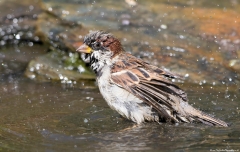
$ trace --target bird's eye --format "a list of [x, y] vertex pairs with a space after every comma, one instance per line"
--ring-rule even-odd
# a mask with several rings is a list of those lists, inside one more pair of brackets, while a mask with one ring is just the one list
[[97, 42], [93, 45], [97, 48], [101, 47], [100, 46], [100, 43], [98, 42]]

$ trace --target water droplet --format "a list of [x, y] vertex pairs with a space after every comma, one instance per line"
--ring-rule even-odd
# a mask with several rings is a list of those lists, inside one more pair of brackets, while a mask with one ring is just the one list
[[52, 11], [52, 8], [50, 7], [49, 6], [48, 11]]
[[7, 16], [8, 19], [11, 19], [12, 17], [11, 13], [10, 15], [9, 13]]
[[64, 10], [63, 9], [62, 14], [67, 15], [71, 14], [70, 13], [69, 11]]
[[37, 36], [35, 36], [34, 39], [35, 41], [39, 41], [39, 37]]
[[129, 25], [130, 23], [130, 21], [125, 19], [123, 20], [122, 21], [122, 25]]
[[167, 29], [167, 25], [163, 24], [160, 26], [162, 29]]
[[85, 117], [84, 122], [84, 123], [88, 123], [88, 121]]
[[181, 39], [184, 39], [186, 37], [182, 35], [179, 35], [180, 40]]
[[59, 75], [59, 79], [62, 80], [64, 78], [60, 73]]
[[30, 5], [29, 8], [31, 10], [35, 9], [34, 8], [34, 6]]
[[28, 46], [32, 47], [34, 45], [33, 42], [29, 42], [28, 45]]
[[30, 76], [31, 80], [32, 79], [36, 78], [36, 76], [37, 75], [33, 74], [31, 75]]
[[15, 36], [16, 39], [20, 39], [20, 35], [18, 34], [16, 35]]
[[5, 45], [6, 43], [3, 39], [1, 42], [0, 40], [0, 45]]
[[34, 71], [34, 67], [32, 67], [28, 70], [32, 72]]
[[31, 103], [31, 100], [29, 99], [26, 101], [29, 103]]
[[172, 47], [173, 50], [179, 52], [185, 52], [185, 50], [181, 48], [176, 47]]
[[80, 65], [78, 67], [78, 71], [81, 73], [85, 71], [84, 67]]
[[215, 59], [211, 57], [210, 60], [213, 61]]
[[18, 23], [18, 19], [16, 18], [14, 18], [13, 21], [13, 23], [16, 23], [14, 24]]

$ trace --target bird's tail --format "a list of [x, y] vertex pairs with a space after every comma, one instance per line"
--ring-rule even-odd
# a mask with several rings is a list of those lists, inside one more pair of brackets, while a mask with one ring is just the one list
[[217, 118], [215, 118], [211, 116], [210, 115], [198, 110], [199, 112], [198, 116], [197, 114], [197, 119], [202, 122], [206, 124], [212, 125], [216, 126], [227, 127], [230, 125], [225, 122]]
[[230, 125], [225, 122], [217, 118], [215, 118], [199, 110], [198, 110], [187, 104], [188, 105], [185, 105], [183, 109], [184, 109], [186, 115], [185, 115], [188, 121], [190, 122], [195, 121], [199, 121], [205, 124], [211, 125], [214, 126], [227, 127]]

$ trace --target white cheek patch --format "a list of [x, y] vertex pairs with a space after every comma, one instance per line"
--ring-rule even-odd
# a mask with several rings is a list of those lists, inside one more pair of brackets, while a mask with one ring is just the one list
[[90, 55], [84, 54], [86, 53], [81, 53], [81, 59], [86, 63], [90, 63]]
[[96, 72], [97, 72], [102, 69], [105, 65], [111, 65], [111, 58], [112, 52], [108, 51], [105, 51], [98, 50], [94, 51], [91, 55], [91, 58], [93, 62], [91, 64], [91, 68]]

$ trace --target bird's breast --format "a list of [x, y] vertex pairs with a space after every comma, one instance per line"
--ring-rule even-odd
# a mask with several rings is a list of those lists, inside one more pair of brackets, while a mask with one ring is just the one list
[[99, 89], [102, 95], [106, 101], [109, 106], [114, 110], [115, 110], [120, 114], [125, 117], [135, 122], [140, 123], [146, 119], [150, 120], [155, 118], [152, 115], [152, 109], [141, 100], [129, 92], [117, 85], [111, 82], [111, 77], [110, 68], [106, 67], [104, 67], [102, 73], [102, 75], [97, 78]]

